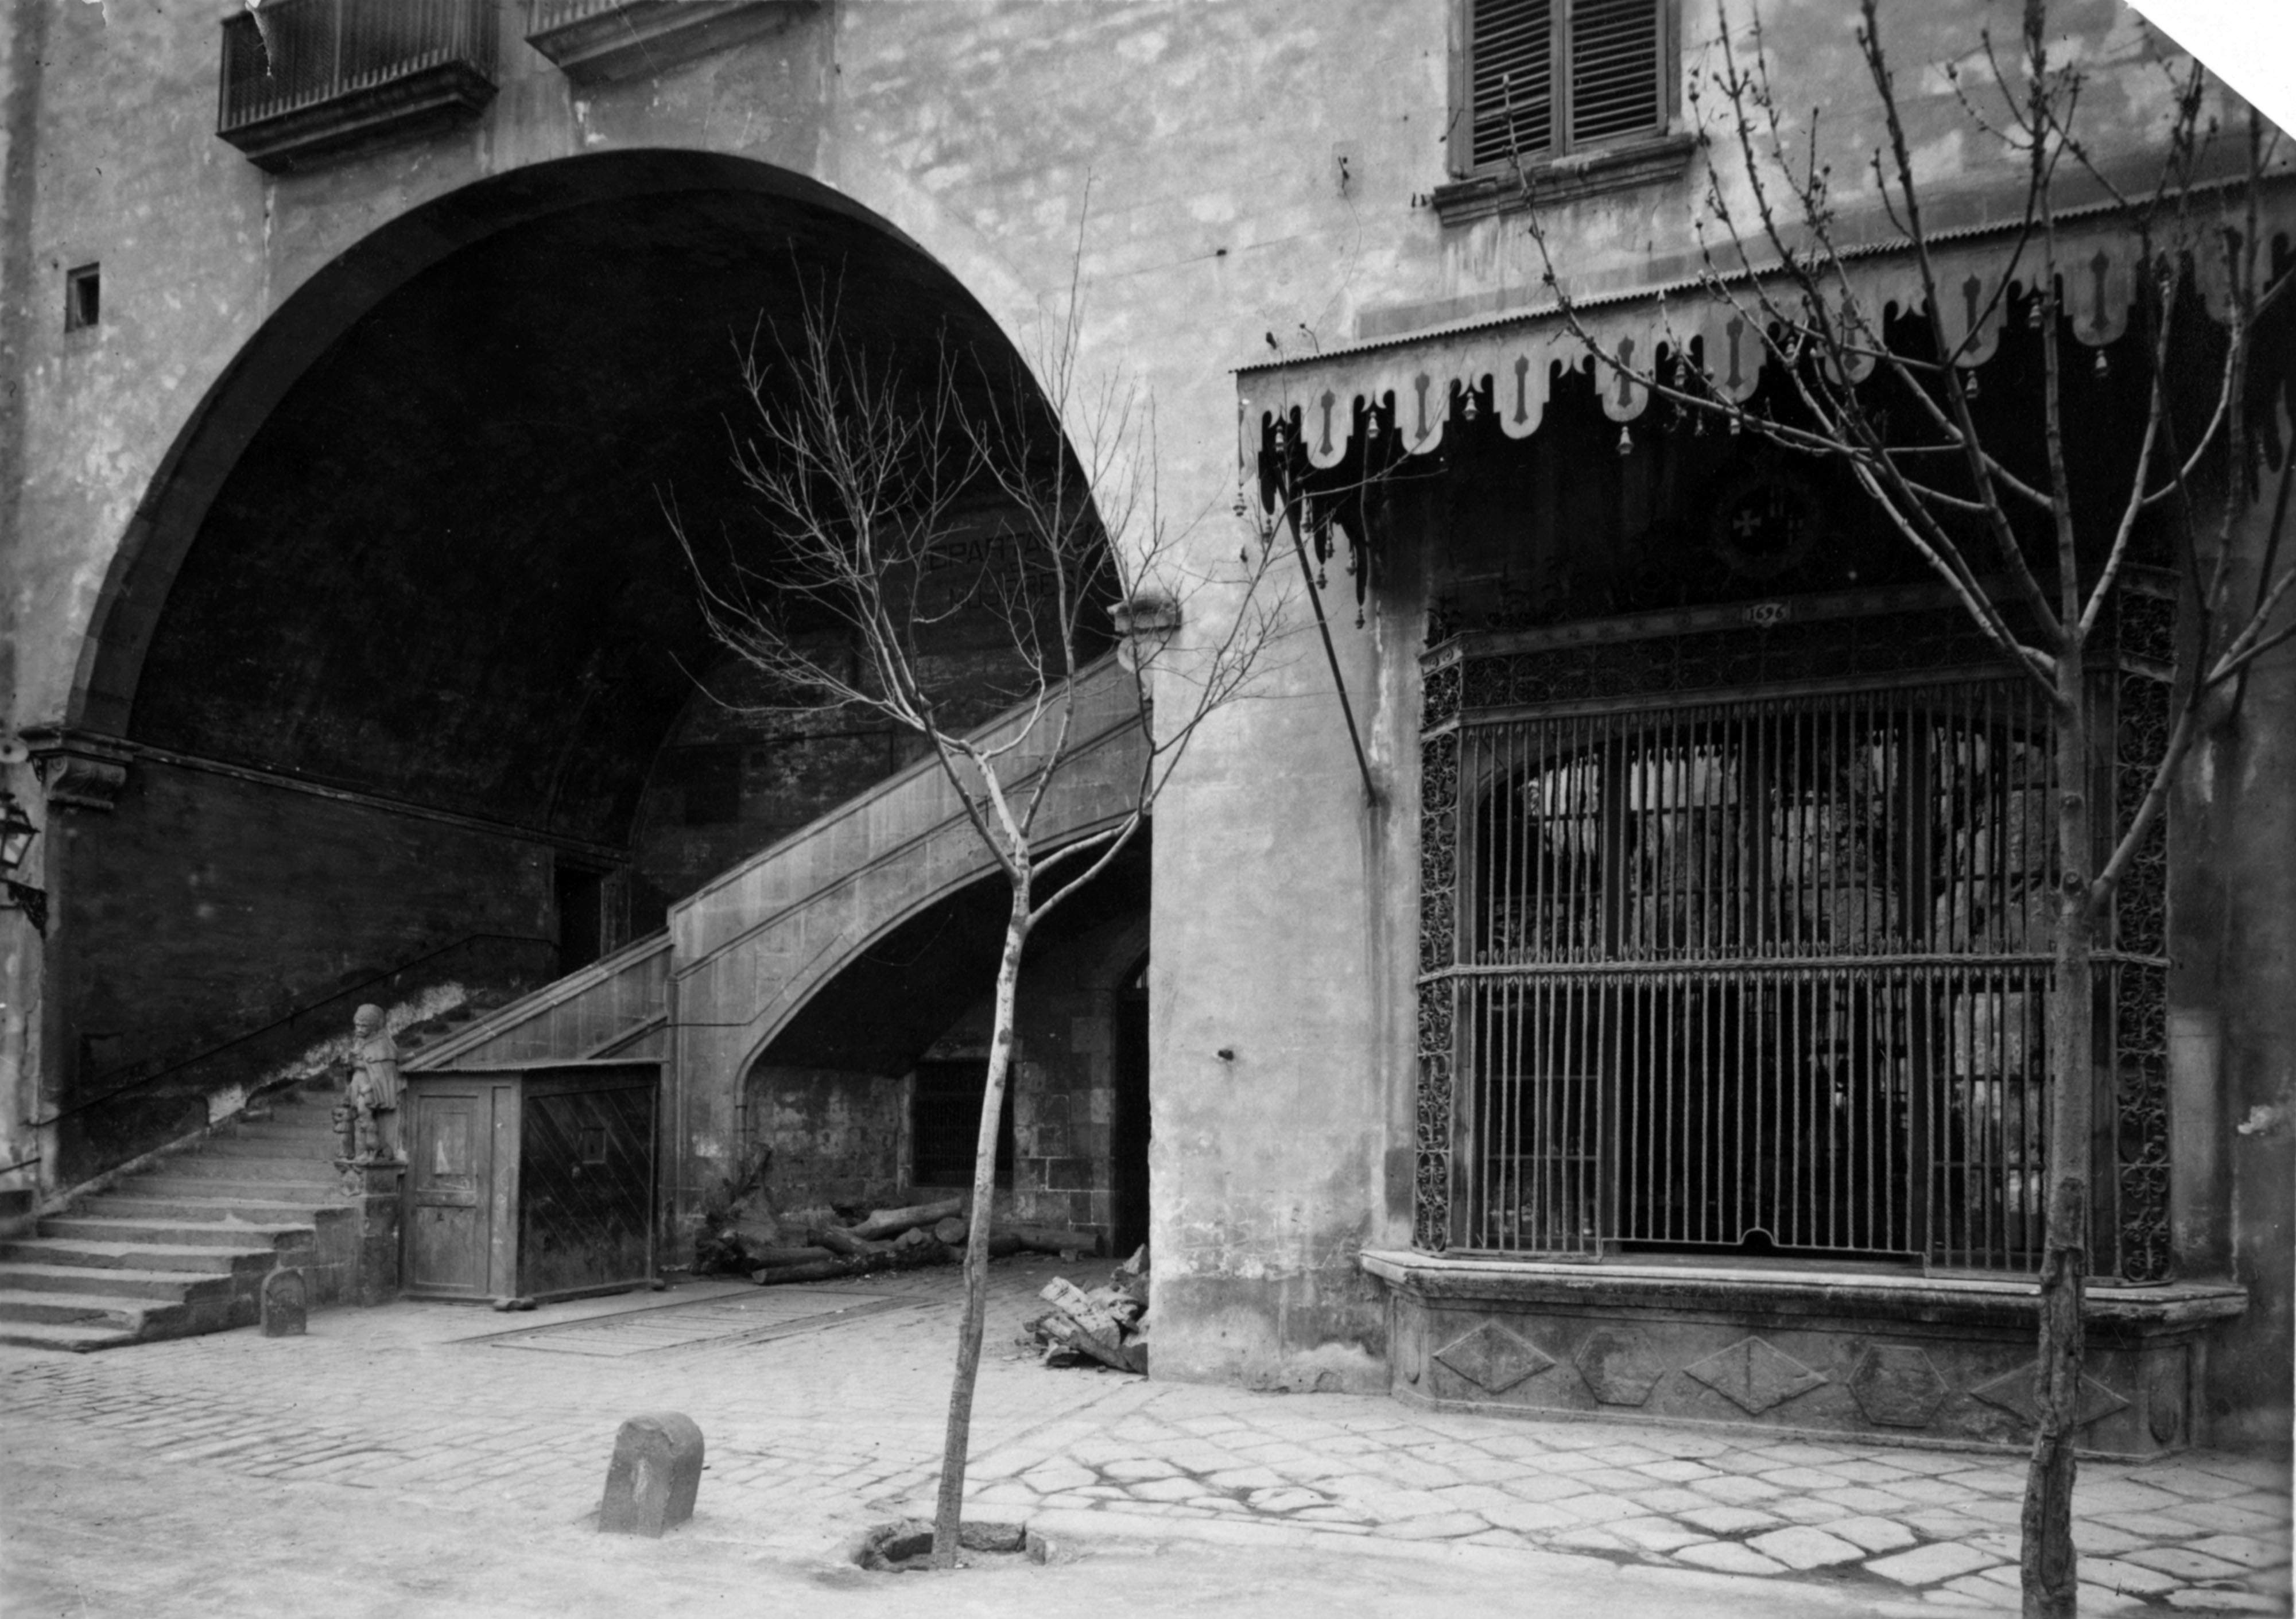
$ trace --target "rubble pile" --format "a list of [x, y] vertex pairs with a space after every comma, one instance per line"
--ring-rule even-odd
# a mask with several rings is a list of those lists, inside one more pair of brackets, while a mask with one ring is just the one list
[[1149, 1252], [1144, 1245], [1112, 1272], [1109, 1285], [1086, 1291], [1065, 1278], [1055, 1278], [1039, 1295], [1053, 1308], [1030, 1319], [1018, 1341], [1024, 1346], [1042, 1345], [1044, 1364], [1054, 1366], [1099, 1365], [1143, 1375], [1148, 1369]]

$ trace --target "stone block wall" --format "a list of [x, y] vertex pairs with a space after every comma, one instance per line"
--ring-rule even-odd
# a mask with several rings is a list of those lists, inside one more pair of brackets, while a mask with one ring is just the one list
[[761, 1065], [751, 1071], [745, 1088], [746, 1128], [750, 1141], [772, 1151], [767, 1183], [775, 1206], [783, 1210], [835, 1204], [892, 1205], [901, 1200], [905, 1173], [906, 1091], [897, 1077], [841, 1070]]

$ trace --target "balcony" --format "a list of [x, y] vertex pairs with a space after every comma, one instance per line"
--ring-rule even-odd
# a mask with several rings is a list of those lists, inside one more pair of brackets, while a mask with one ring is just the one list
[[286, 172], [365, 146], [423, 135], [478, 118], [496, 93], [496, 26], [490, 0], [267, 0], [258, 11], [239, 12], [224, 20], [217, 135], [268, 172]]
[[588, 85], [651, 76], [722, 48], [785, 29], [800, 16], [816, 8], [819, 0], [527, 0], [527, 42], [577, 84]]

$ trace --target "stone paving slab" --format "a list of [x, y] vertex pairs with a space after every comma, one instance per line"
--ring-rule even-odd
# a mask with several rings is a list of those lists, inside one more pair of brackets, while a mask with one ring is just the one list
[[[265, 1339], [250, 1329], [78, 1357], [0, 1350], [0, 1443], [12, 1454], [68, 1460], [77, 1444], [119, 1447], [187, 1480], [218, 1475], [434, 1508], [512, 1533], [576, 1523], [594, 1506], [616, 1427], [639, 1410], [685, 1410], [701, 1424], [709, 1451], [701, 1497], [715, 1534], [814, 1555], [869, 1522], [930, 1509], [958, 1303], [949, 1273], [919, 1271], [835, 1282], [767, 1304], [765, 1291], [727, 1283], [537, 1312], [512, 1325], [492, 1312], [430, 1304], [319, 1312], [306, 1338]], [[1040, 1366], [1013, 1340], [1046, 1278], [1089, 1269], [1043, 1259], [996, 1266], [967, 1493], [980, 1510], [1120, 1533], [1393, 1553], [1416, 1548], [1562, 1558], [1658, 1575], [1833, 1590], [1852, 1607], [2013, 1609], [2021, 1459], [1990, 1453], [1786, 1443], [1764, 1435], [1610, 1421], [1534, 1421], [1418, 1409], [1378, 1397], [1266, 1394]], [[2076, 1495], [2090, 1612], [2288, 1611], [2290, 1511], [2286, 1459], [2194, 1452], [2156, 1464], [2084, 1463]], [[557, 1353], [545, 1345], [570, 1339], [652, 1346], [605, 1354]]]

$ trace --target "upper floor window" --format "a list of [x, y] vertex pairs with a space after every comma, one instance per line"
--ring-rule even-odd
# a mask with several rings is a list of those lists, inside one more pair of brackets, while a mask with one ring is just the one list
[[1677, 54], [1670, 0], [1462, 0], [1461, 59], [1452, 128], [1451, 168], [1464, 181], [1436, 194], [1447, 219], [1471, 216], [1501, 204], [1518, 165], [1532, 172], [1540, 191], [1554, 200], [1587, 190], [1639, 182], [1678, 172], [1692, 143], [1667, 135], [1674, 104]]
[[1666, 127], [1669, 88], [1666, 0], [1466, 0], [1467, 151], [1463, 168], [1472, 171], [1573, 151], [1620, 137], [1655, 135]]

